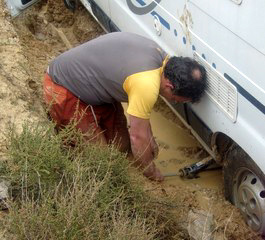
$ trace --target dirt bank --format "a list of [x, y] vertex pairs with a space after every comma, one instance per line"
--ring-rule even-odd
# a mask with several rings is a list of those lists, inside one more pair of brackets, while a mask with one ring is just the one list
[[[2, 131], [11, 124], [15, 124], [19, 129], [23, 121], [28, 120], [35, 122], [46, 121], [46, 116], [42, 106], [41, 89], [43, 76], [48, 64], [54, 57], [70, 48], [104, 33], [98, 25], [81, 5], [75, 13], [69, 12], [64, 6], [62, 1], [49, 1], [41, 1], [12, 21], [1, 4], [0, 19], [0, 54], [1, 58], [0, 69], [0, 104], [1, 108], [0, 125], [1, 129], [0, 136], [1, 142], [5, 139]], [[177, 177], [168, 178], [160, 185], [146, 181], [144, 188], [149, 192], [157, 196], [158, 202], [169, 198], [176, 204], [169, 206], [175, 212], [178, 219], [180, 232], [176, 239], [190, 239], [187, 232], [188, 220], [187, 216], [190, 211], [201, 210], [214, 214], [214, 239], [259, 239], [245, 224], [237, 210], [224, 200], [223, 193], [222, 175], [221, 170], [201, 173], [200, 178], [182, 181]], [[197, 153], [202, 149], [198, 142], [194, 139], [175, 116], [164, 106], [160, 104], [155, 108], [160, 112], [154, 112], [151, 119], [154, 133], [160, 146], [160, 154], [156, 162], [164, 173], [172, 172], [198, 159]]]

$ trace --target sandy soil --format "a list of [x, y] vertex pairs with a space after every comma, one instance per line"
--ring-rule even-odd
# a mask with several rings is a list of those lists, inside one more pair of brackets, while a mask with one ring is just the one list
[[[48, 64], [54, 57], [70, 48], [104, 33], [98, 25], [81, 5], [75, 13], [70, 12], [63, 6], [63, 1], [43, 0], [26, 11], [15, 19], [11, 19], [1, 3], [0, 10], [0, 54], [1, 58], [0, 67], [0, 104], [1, 108], [0, 123], [0, 154], [4, 139], [4, 130], [13, 124], [19, 129], [25, 120], [34, 122], [46, 121], [46, 116], [42, 106], [42, 79]], [[222, 172], [218, 170], [200, 174], [200, 179], [182, 180], [177, 177], [167, 178], [164, 183], [158, 184], [146, 181], [144, 188], [159, 200], [172, 199], [177, 204], [170, 206], [179, 220], [178, 230], [179, 234], [176, 239], [190, 239], [187, 229], [189, 224], [187, 215], [191, 211], [203, 210], [207, 213], [212, 214], [214, 227], [213, 239], [259, 239], [244, 223], [238, 211], [223, 198]], [[154, 133], [160, 146], [160, 153], [156, 163], [163, 173], [173, 172], [180, 168], [199, 159], [196, 154], [202, 149], [198, 142], [190, 135], [188, 131], [167, 107], [160, 103], [156, 107], [151, 119]]]

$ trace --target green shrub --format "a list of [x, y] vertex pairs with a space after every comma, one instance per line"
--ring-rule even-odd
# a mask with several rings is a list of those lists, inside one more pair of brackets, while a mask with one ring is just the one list
[[[14, 131], [10, 131], [7, 149], [8, 160], [0, 167], [0, 174], [11, 183], [10, 206], [9, 212], [0, 222], [6, 229], [7, 239], [122, 239], [170, 239], [169, 235], [167, 224], [170, 220], [164, 216], [165, 210], [161, 210], [151, 203], [149, 198], [143, 191], [138, 181], [131, 179], [128, 173], [129, 165], [125, 155], [118, 152], [114, 146], [105, 147], [90, 144], [84, 141], [80, 134], [70, 127], [54, 135], [53, 126], [33, 126], [28, 124], [23, 127], [23, 131], [19, 134]], [[69, 147], [73, 142], [76, 147]]]

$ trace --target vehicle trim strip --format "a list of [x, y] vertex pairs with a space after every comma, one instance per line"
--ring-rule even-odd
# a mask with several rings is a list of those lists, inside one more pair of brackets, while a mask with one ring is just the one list
[[254, 97], [241, 86], [232, 78], [226, 73], [224, 73], [224, 77], [228, 80], [235, 86], [236, 86], [237, 89], [239, 93], [243, 96], [251, 103], [257, 108], [264, 114], [265, 114], [265, 106]]
[[164, 25], [164, 27], [166, 27], [169, 31], [170, 29], [170, 24], [162, 17], [155, 11], [153, 11], [152, 10], [151, 15], [155, 16], [159, 16], [158, 17], [162, 25]]

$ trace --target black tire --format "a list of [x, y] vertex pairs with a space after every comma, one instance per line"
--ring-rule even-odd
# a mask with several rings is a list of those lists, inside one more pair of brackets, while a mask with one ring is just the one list
[[237, 144], [233, 144], [229, 150], [226, 159], [223, 170], [224, 170], [224, 179], [225, 195], [226, 199], [239, 208], [246, 222], [254, 231], [259, 233], [263, 235], [265, 234], [265, 175], [251, 158]]

